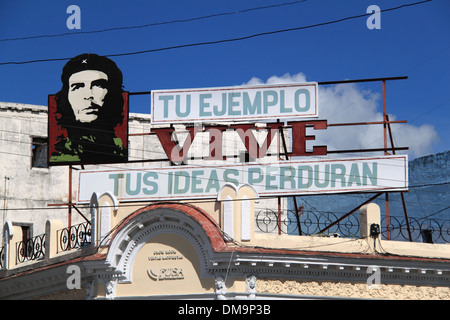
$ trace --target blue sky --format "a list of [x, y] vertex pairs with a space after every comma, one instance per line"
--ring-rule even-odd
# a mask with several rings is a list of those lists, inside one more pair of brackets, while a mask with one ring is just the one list
[[[166, 89], [213, 87], [286, 81], [323, 81], [385, 77], [408, 76], [408, 80], [391, 81], [387, 83], [387, 110], [392, 119], [407, 120], [407, 125], [394, 127], [397, 145], [410, 147], [412, 157], [449, 150], [450, 88], [448, 81], [450, 74], [450, 2], [446, 0], [434, 0], [429, 2], [381, 13], [381, 29], [369, 30], [366, 25], [367, 16], [306, 29], [255, 37], [251, 39], [153, 52], [112, 58], [123, 72], [125, 90], [133, 92]], [[337, 1], [309, 0], [301, 2], [290, 0], [237, 0], [217, 1], [195, 0], [109, 1], [91, 0], [45, 1], [1, 1], [0, 6], [0, 41], [0, 70], [0, 101], [42, 105], [47, 105], [47, 95], [59, 91], [61, 70], [66, 61], [52, 61], [21, 64], [3, 64], [31, 60], [69, 58], [85, 52], [109, 55], [236, 38], [267, 32], [312, 25], [364, 14], [369, 5], [378, 5], [382, 10], [419, 1], [347, 0]], [[328, 122], [371, 121], [378, 118], [382, 110], [381, 83], [367, 83], [354, 85], [321, 87]], [[82, 34], [77, 33], [112, 28], [129, 27], [232, 12], [236, 13], [185, 22], [180, 22], [139, 28]], [[68, 30], [66, 23], [71, 14], [65, 13], [69, 5], [78, 5], [81, 11], [81, 30]], [[132, 97], [130, 112], [150, 113], [150, 102], [148, 97]], [[22, 40], [4, 40], [32, 36], [65, 34], [70, 35]], [[353, 148], [380, 146], [361, 138]], [[345, 142], [333, 142], [331, 137], [322, 137], [327, 144], [346, 148]], [[243, 10], [277, 4], [281, 6], [249, 11]], [[348, 142], [350, 133], [344, 131], [339, 133]]]

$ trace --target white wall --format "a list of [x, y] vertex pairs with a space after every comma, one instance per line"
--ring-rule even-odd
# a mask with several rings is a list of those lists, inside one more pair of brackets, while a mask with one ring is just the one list
[[[48, 168], [35, 168], [31, 166], [33, 137], [47, 138], [47, 124], [48, 118], [46, 106], [42, 106], [0, 102], [0, 229], [8, 219], [14, 223], [33, 224], [33, 236], [44, 233], [46, 220], [61, 219], [66, 227], [68, 223], [68, 207], [48, 207], [49, 204], [64, 203], [69, 202], [69, 166], [55, 166]], [[133, 136], [129, 136], [129, 160], [162, 159], [168, 158], [155, 134]], [[223, 155], [240, 155], [245, 149], [237, 133], [232, 130], [226, 132], [223, 139]], [[129, 127], [129, 134], [150, 132], [150, 115], [144, 114], [130, 114]], [[207, 156], [208, 152], [209, 134], [205, 132], [198, 134], [192, 145], [188, 156]], [[167, 166], [169, 161], [161, 162], [147, 162], [129, 163], [125, 165], [116, 164], [85, 166], [85, 169], [93, 169], [106, 168]], [[78, 182], [78, 170], [72, 170], [72, 198], [75, 202]], [[86, 221], [76, 211], [72, 209], [72, 225]], [[276, 135], [268, 152], [276, 153], [278, 149], [278, 139]], [[270, 204], [276, 210], [276, 201], [262, 200], [259, 205], [265, 207]], [[261, 144], [265, 138], [265, 133], [255, 133], [258, 140]], [[263, 159], [257, 159], [258, 163], [270, 160], [277, 160], [276, 155]], [[238, 157], [232, 157], [226, 162], [239, 162], [243, 160]], [[202, 160], [187, 160], [191, 164], [201, 164]], [[86, 217], [90, 218], [88, 210], [80, 209]], [[176, 130], [182, 130], [183, 126], [177, 125]], [[185, 141], [181, 134], [180, 143]], [[81, 170], [80, 166], [73, 167]]]

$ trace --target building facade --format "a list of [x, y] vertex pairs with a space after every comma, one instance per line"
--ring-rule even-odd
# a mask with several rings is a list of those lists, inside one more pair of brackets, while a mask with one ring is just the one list
[[[168, 201], [120, 201], [111, 189], [91, 193], [89, 204], [76, 204], [79, 180], [76, 172], [91, 168], [46, 167], [39, 150], [45, 147], [47, 114], [45, 107], [2, 103], [1, 108], [1, 136], [3, 216], [0, 293], [2, 299], [208, 299], [346, 299], [450, 299], [450, 250], [449, 245], [382, 240], [377, 229], [380, 225], [380, 208], [371, 202], [359, 209], [360, 233], [351, 238], [334, 237], [320, 234], [307, 236], [289, 235], [279, 221], [273, 232], [262, 232], [256, 226], [257, 213], [264, 209], [285, 210], [286, 198], [265, 199], [250, 185], [225, 184], [213, 199], [191, 201], [181, 198]], [[105, 169], [124, 167], [141, 168], [151, 163], [162, 167], [173, 166], [155, 136], [150, 134], [151, 124], [146, 115], [130, 114], [130, 163], [101, 166]], [[226, 154], [239, 156], [230, 157], [229, 162], [244, 162], [249, 160], [239, 140], [230, 133]], [[191, 164], [200, 164], [210, 137], [206, 136], [191, 148], [193, 155], [186, 160]], [[275, 155], [281, 143], [272, 144]], [[180, 136], [180, 145], [185, 138]]]

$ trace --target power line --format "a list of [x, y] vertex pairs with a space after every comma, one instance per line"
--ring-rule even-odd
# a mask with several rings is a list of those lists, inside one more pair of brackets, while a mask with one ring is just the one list
[[[213, 167], [216, 165], [209, 165], [190, 163], [189, 162], [188, 166], [198, 168]], [[130, 169], [115, 166], [112, 164], [110, 165], [103, 165], [101, 166], [110, 167], [116, 169], [128, 171], [136, 168]], [[146, 160], [152, 160], [150, 159], [141, 159], [140, 156], [136, 156], [130, 155], [130, 157], [137, 159], [132, 162], [146, 162]], [[30, 154], [26, 155], [22, 154], [18, 154], [2, 151], [0, 153], [8, 154], [13, 155], [24, 157], [28, 156], [29, 157], [33, 156]], [[160, 162], [169, 161], [171, 160], [169, 158], [165, 159], [153, 159], [152, 161]], [[389, 179], [386, 178], [385, 181], [392, 181], [403, 182], [403, 180]], [[99, 151], [93, 151], [93, 153], [100, 154], [110, 154], [105, 152]], [[151, 150], [148, 150], [135, 148], [134, 150], [147, 152]], [[386, 166], [392, 167], [396, 166], [403, 167], [400, 165], [390, 164]], [[245, 170], [241, 169], [237, 169], [241, 174], [245, 173]], [[322, 174], [326, 174], [326, 171], [319, 170], [318, 173]], [[153, 151], [153, 153], [160, 154], [165, 154], [165, 152], [161, 152]], [[349, 178], [351, 175], [346, 173], [344, 176]], [[198, 159], [190, 159], [188, 156], [187, 160], [200, 160]], [[325, 177], [325, 182], [329, 182], [328, 178]], [[207, 178], [200, 178], [200, 180], [207, 180]], [[286, 188], [290, 190], [296, 190], [291, 188]], [[273, 165], [278, 166], [278, 162]], [[358, 175], [357, 177], [359, 178], [363, 177]], [[277, 176], [282, 176], [280, 175], [274, 175]], [[316, 178], [313, 179], [316, 180]], [[150, 169], [152, 168], [147, 168]], [[165, 173], [160, 173], [163, 174]], [[223, 180], [218, 180], [221, 181]]]
[[[107, 57], [115, 57], [126, 56], [157, 52], [177, 49], [225, 43], [246, 40], [258, 37], [271, 35], [288, 32], [302, 30], [334, 24], [371, 15], [372, 13], [366, 13], [364, 14], [356, 15], [334, 20], [310, 25], [297, 27], [278, 30], [263, 32], [241, 37], [209, 41], [186, 44], [164, 47], [160, 48], [137, 51], [105, 55]], [[24, 61], [19, 61], [1, 62], [0, 65], [17, 65], [42, 62], [49, 62], [69, 60], [71, 58], [50, 58], [48, 59], [39, 59]], [[387, 12], [396, 10], [429, 2], [434, 0], [425, 0], [423, 1], [401, 5], [396, 7], [380, 10], [380, 12]]]
[[[238, 139], [231, 139], [223, 137], [222, 140], [226, 143], [236, 143], [241, 146], [241, 139], [237, 138]], [[7, 133], [20, 134], [33, 136], [37, 134], [28, 134], [20, 132], [2, 129], [0, 129], [0, 133], [5, 132]], [[130, 148], [130, 147], [127, 149], [132, 150], [136, 150], [137, 152], [142, 151], [144, 152], [149, 150], [144, 149], [140, 148]], [[32, 145], [32, 141], [26, 140], [28, 141], [18, 141], [18, 143], [22, 143]], [[43, 121], [39, 120], [35, 119], [37, 120], [33, 120], [33, 122], [40, 122], [43, 124], [47, 124], [47, 121]], [[15, 141], [5, 138], [1, 138], [0, 136], [0, 140], [13, 142]], [[270, 129], [266, 127], [263, 127], [259, 128], [261, 131], [270, 130]], [[159, 152], [155, 151], [152, 153], [158, 153], [164, 155], [165, 155], [165, 152]], [[175, 131], [174, 133], [178, 134], [182, 132], [188, 132], [183, 130], [179, 132]], [[107, 132], [109, 131], [99, 130], [97, 131], [102, 132]], [[170, 159], [160, 159], [158, 160], [164, 161]], [[192, 159], [188, 158], [187, 158], [189, 160], [197, 160], [193, 158]], [[132, 126], [136, 128], [139, 126], [137, 125]], [[97, 151], [98, 154], [102, 153], [103, 152]], [[19, 156], [25, 156], [27, 155], [22, 155], [16, 154]], [[136, 158], [135, 156], [136, 160], [138, 160], [137, 156]], [[0, 151], [1, 154], [2, 152], [3, 151]], [[8, 153], [11, 154], [13, 153]], [[354, 153], [349, 153], [352, 154]]]
[[109, 28], [98, 30], [74, 32], [70, 32], [58, 34], [46, 35], [41, 35], [21, 37], [4, 39], [0, 39], [0, 42], [34, 39], [39, 38], [47, 38], [68, 36], [86, 34], [90, 34], [107, 32], [111, 31], [124, 30], [137, 29], [150, 27], [170, 24], [190, 22], [224, 16], [237, 14], [266, 9], [284, 6], [297, 4], [302, 3], [309, 0], [298, 0], [300, 1], [286, 2], [284, 3], [265, 6], [250, 8], [235, 11], [219, 13], [212, 14], [204, 16], [195, 17], [191, 18], [179, 19], [168, 21], [158, 22], [135, 26], [129, 26]]
[[432, 216], [440, 213], [446, 210], [450, 209], [450, 206], [448, 206], [444, 208], [433, 213], [426, 216], [420, 219], [426, 219]]
[[[15, 154], [10, 152], [0, 151], [0, 153], [15, 155], [20, 156], [31, 156], [31, 154], [27, 155], [19, 154]], [[144, 151], [142, 152], [150, 151], [145, 149], [139, 148], [130, 148], [129, 146], [129, 150], [134, 150], [137, 152]], [[137, 159], [134, 161], [138, 161], [141, 160], [145, 163], [145, 159], [140, 159], [140, 157], [136, 155], [130, 155], [131, 157]], [[161, 151], [159, 152], [154, 150], [152, 154], [159, 154], [163, 155], [166, 153]], [[170, 159], [168, 158], [166, 159], [154, 159], [154, 161], [169, 161]], [[205, 167], [203, 166], [205, 165], [198, 165], [191, 163], [190, 166], [195, 166], [201, 168]], [[32, 142], [24, 141], [23, 142], [23, 143], [32, 145]], [[95, 153], [102, 154], [106, 154], [104, 153], [99, 150]], [[5, 139], [0, 138], [0, 140], [8, 141], [12, 141], [11, 140]], [[190, 159], [188, 156], [187, 160], [198, 160], [196, 159]], [[318, 172], [324, 174], [326, 172], [320, 171]], [[388, 179], [386, 180], [394, 181], [396, 181], [392, 179]], [[388, 166], [397, 166], [391, 164]], [[125, 168], [119, 168], [123, 170]], [[237, 142], [240, 141], [238, 138]], [[231, 140], [229, 141], [233, 141], [235, 140]], [[398, 166], [402, 167], [401, 165]], [[2, 131], [1, 129], [0, 132]]]
[[[31, 156], [31, 153], [30, 155], [16, 154], [10, 152], [0, 151], [0, 153], [21, 156]], [[137, 152], [143, 151], [144, 152], [148, 152], [149, 150], [138, 148], [133, 148], [129, 147], [129, 150], [134, 150]], [[140, 156], [136, 155], [130, 155], [130, 157], [135, 159], [137, 159], [133, 161], [137, 161], [141, 160], [145, 163], [145, 159], [140, 159]], [[154, 161], [169, 161], [170, 159], [166, 158], [168, 159], [154, 159]], [[198, 165], [191, 163], [190, 166], [195, 166], [201, 168], [205, 166], [203, 165]], [[164, 155], [165, 153], [163, 152], [153, 151], [153, 154], [159, 154]], [[25, 142], [25, 141], [22, 143], [29, 144], [33, 144], [30, 142]], [[101, 151], [97, 151], [98, 155], [99, 154], [103, 153]], [[195, 158], [193, 159], [187, 158], [187, 160], [196, 160]], [[9, 140], [0, 138], [0, 140], [4, 140], [7, 141]], [[125, 168], [117, 168], [122, 170]], [[319, 171], [319, 173], [323, 173], [325, 172]], [[0, 132], [2, 131], [1, 129]]]
[[[32, 207], [25, 207], [7, 208], [6, 211], [44, 210], [56, 210], [60, 209], [70, 204], [61, 204], [61, 206]], [[214, 197], [209, 198], [201, 199], [192, 199], [185, 203], [193, 204], [197, 204], [217, 202], [217, 199], [213, 199]], [[146, 201], [139, 201], [123, 201], [119, 203], [119, 207], [132, 207], [136, 206], [136, 203], [145, 202]], [[427, 216], [419, 218], [422, 220], [446, 210], [450, 209], [450, 205], [444, 208]], [[89, 203], [80, 203], [75, 206], [85, 209], [89, 208]], [[316, 208], [312, 208], [316, 211], [320, 213], [329, 213], [329, 210], [320, 210]], [[172, 200], [153, 200], [149, 202], [156, 203], [161, 203], [161, 201], [166, 202]], [[233, 199], [225, 201], [235, 202], [244, 201], [243, 199]], [[268, 197], [264, 197], [264, 199], [276, 199], [279, 197], [273, 196]], [[348, 212], [341, 211], [343, 212], [334, 211], [333, 213], [338, 214], [343, 214]], [[245, 200], [261, 200], [261, 198], [250, 198]], [[36, 200], [39, 201], [49, 201], [52, 199], [45, 199], [43, 200]], [[353, 196], [350, 194], [346, 194], [346, 196]], [[373, 192], [369, 192], [368, 194], [373, 194]], [[301, 197], [301, 195], [296, 195], [297, 197]], [[356, 193], [354, 196], [358, 196]], [[113, 208], [113, 205], [109, 206]]]

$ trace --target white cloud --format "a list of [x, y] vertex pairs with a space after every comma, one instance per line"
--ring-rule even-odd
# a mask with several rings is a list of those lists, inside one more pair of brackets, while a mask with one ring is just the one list
[[402, 124], [400, 128], [393, 133], [394, 138], [396, 144], [401, 145], [409, 146], [410, 148], [409, 153], [413, 159], [414, 158], [433, 153], [432, 145], [439, 142], [439, 138], [438, 134], [432, 125], [426, 124], [419, 126], [419, 127], [408, 124]]
[[[365, 89], [361, 85], [354, 83], [322, 86], [319, 87], [319, 119], [326, 119], [329, 124], [338, 123], [382, 121], [383, 117], [382, 112], [382, 97], [380, 93]], [[316, 130], [306, 134], [315, 134], [316, 140], [306, 146], [319, 145], [327, 145], [329, 150], [363, 149], [380, 148], [384, 146], [383, 125], [362, 125], [360, 126], [346, 126], [330, 127], [326, 130]], [[409, 147], [408, 153], [411, 159], [428, 154], [433, 152], [432, 145], [438, 141], [439, 137], [433, 126], [427, 124], [418, 127], [410, 124], [391, 124], [395, 147]], [[307, 82], [306, 76], [302, 73], [292, 75], [288, 73], [281, 76], [273, 76], [265, 81], [254, 77], [244, 85], [292, 83], [297, 82]], [[395, 115], [389, 114], [390, 120], [395, 120]], [[368, 153], [361, 153], [362, 156], [368, 156]], [[388, 137], [388, 145], [390, 148], [390, 141]], [[398, 150], [396, 154], [403, 154]]]
[[248, 82], [244, 84], [246, 85], [250, 85], [267, 84], [281, 84], [285, 83], [302, 82], [307, 82], [306, 77], [303, 73], [301, 73], [301, 72], [294, 75], [291, 75], [288, 73], [280, 77], [278, 76], [273, 76], [271, 77], [265, 82], [258, 78], [254, 77]]

